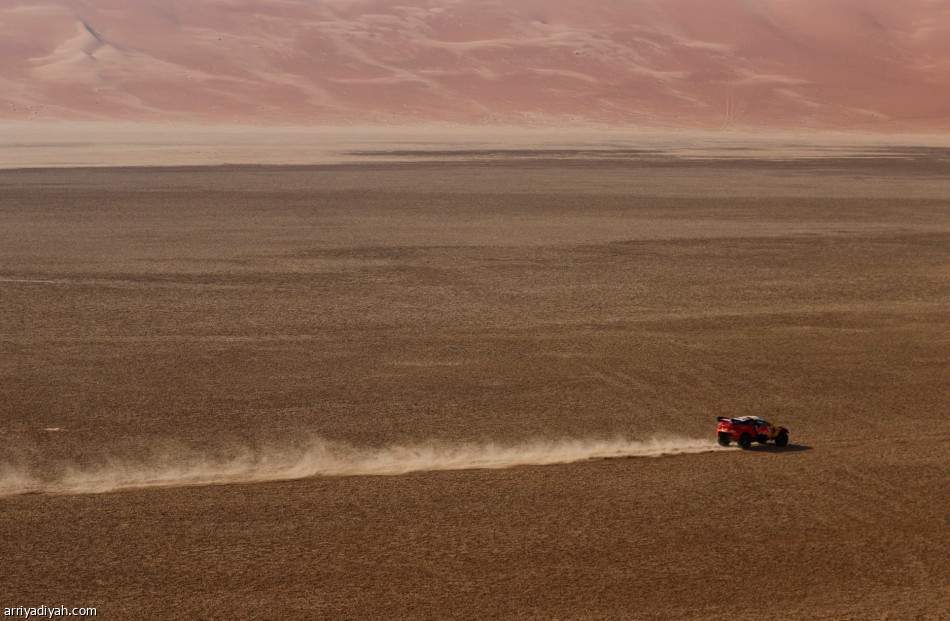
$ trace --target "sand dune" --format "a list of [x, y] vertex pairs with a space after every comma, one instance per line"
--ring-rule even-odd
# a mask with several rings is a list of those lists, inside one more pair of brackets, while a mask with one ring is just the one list
[[693, 0], [602, 2], [593, 7], [579, 1], [408, 0], [395, 5], [379, 0], [291, 3], [266, 0], [187, 2], [176, 0], [89, 3], [76, 0], [50, 0], [38, 3], [13, 0], [0, 9], [0, 119], [40, 119], [232, 122], [263, 124], [411, 124], [436, 121], [472, 124], [683, 126], [712, 129], [743, 127], [800, 128], [848, 128], [878, 131], [934, 131], [950, 127], [950, 6], [924, 0], [913, 0], [896, 5], [882, 0], [835, 0], [820, 2]]

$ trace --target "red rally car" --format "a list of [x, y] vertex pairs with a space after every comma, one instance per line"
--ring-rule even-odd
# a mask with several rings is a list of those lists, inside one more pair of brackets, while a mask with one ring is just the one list
[[718, 443], [722, 446], [728, 446], [734, 439], [742, 449], [749, 449], [754, 441], [764, 444], [770, 439], [774, 440], [776, 446], [783, 447], [788, 444], [789, 436], [788, 429], [783, 426], [776, 426], [759, 417], [753, 416], [745, 416], [736, 418], [718, 417], [718, 423], [717, 433]]

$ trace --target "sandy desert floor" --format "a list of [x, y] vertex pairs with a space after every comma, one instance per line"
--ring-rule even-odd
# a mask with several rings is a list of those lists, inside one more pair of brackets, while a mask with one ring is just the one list
[[[941, 619], [950, 603], [950, 153], [926, 148], [877, 156], [797, 159], [681, 159], [631, 153], [599, 157], [543, 154], [320, 166], [251, 166], [0, 170], [0, 592], [3, 606], [97, 606], [100, 618]], [[489, 469], [252, 480], [325, 444], [351, 460], [403, 447], [415, 457], [505, 447], [510, 451], [614, 438], [710, 448], [682, 454]], [[714, 450], [715, 416], [759, 414], [791, 428], [791, 447]], [[174, 485], [199, 472], [213, 478], [237, 464], [238, 477], [209, 485]], [[172, 485], [137, 487], [153, 473]]]

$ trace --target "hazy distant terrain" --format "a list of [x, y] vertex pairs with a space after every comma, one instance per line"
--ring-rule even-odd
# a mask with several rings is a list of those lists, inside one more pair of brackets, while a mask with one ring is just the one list
[[439, 121], [473, 124], [673, 126], [712, 129], [748, 126], [793, 129], [849, 128], [874, 131], [947, 130], [950, 122], [950, 5], [940, 1], [824, 0], [738, 2], [734, 0], [631, 0], [590, 3], [577, 0], [409, 0], [397, 3], [374, 0], [287, 2], [276, 0], [143, 1], [11, 0], [0, 6], [0, 119], [175, 121], [274, 124], [410, 124]]

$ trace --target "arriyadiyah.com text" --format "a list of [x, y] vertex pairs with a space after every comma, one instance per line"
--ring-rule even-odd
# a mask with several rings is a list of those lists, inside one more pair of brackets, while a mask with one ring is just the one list
[[78, 607], [60, 606], [52, 607], [43, 605], [38, 607], [7, 607], [3, 608], [5, 617], [28, 619], [52, 619], [62, 617], [97, 617], [97, 609], [88, 607]]

